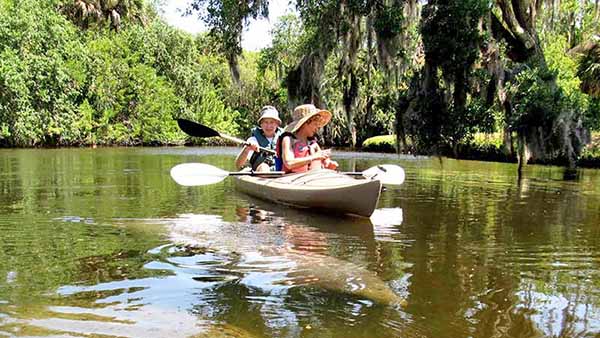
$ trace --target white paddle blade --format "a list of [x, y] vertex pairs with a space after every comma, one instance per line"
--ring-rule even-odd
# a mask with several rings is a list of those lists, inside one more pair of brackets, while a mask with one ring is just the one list
[[177, 165], [171, 169], [170, 174], [177, 184], [184, 186], [192, 186], [207, 185], [220, 182], [230, 174], [228, 172], [207, 164], [199, 163], [185, 163]]
[[380, 181], [384, 185], [400, 185], [404, 182], [405, 178], [405, 173], [402, 167], [397, 165], [387, 164], [374, 166], [362, 172], [365, 178], [376, 179]]

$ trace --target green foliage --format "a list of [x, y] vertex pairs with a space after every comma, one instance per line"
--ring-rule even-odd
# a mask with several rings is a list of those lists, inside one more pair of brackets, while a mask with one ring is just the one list
[[236, 118], [237, 123], [239, 124], [243, 135], [249, 135], [251, 128], [256, 125], [261, 107], [268, 104], [276, 107], [280, 113], [280, 117], [284, 120], [287, 116], [286, 112], [287, 102], [287, 92], [281, 87], [281, 83], [276, 77], [275, 72], [268, 70], [260, 70], [259, 65], [262, 55], [255, 52], [245, 52], [240, 64], [240, 84], [237, 86], [231, 86], [224, 89], [224, 95], [228, 98], [226, 102], [231, 106], [238, 107], [239, 114]]
[[577, 75], [577, 70], [578, 66], [576, 60], [567, 54], [568, 46], [566, 37], [554, 34], [549, 34], [544, 45], [544, 55], [548, 64], [548, 68], [556, 74], [556, 82], [563, 91], [566, 96], [573, 96], [582, 93], [579, 89], [581, 82]]
[[76, 30], [62, 17], [52, 10], [48, 4], [27, 0], [12, 5], [8, 11], [0, 13], [0, 54], [2, 58], [0, 65], [0, 87], [4, 90], [0, 91], [0, 122], [3, 126], [2, 144], [20, 146], [46, 144], [53, 145], [67, 144], [77, 139], [77, 131], [73, 129], [71, 122], [76, 119], [76, 102], [80, 98], [82, 90], [80, 81], [82, 74], [77, 68], [78, 62], [83, 58], [81, 46], [77, 39]]
[[421, 28], [426, 64], [421, 73], [413, 79], [412, 87], [423, 86], [417, 93], [403, 100], [415, 101], [413, 113], [407, 117], [409, 134], [414, 137], [416, 146], [423, 151], [434, 151], [446, 147], [455, 147], [462, 139], [467, 138], [476, 131], [488, 129], [493, 123], [493, 117], [490, 110], [484, 104], [484, 98], [477, 97], [470, 85], [471, 79], [477, 76], [472, 72], [473, 66], [479, 55], [480, 46], [484, 37], [480, 30], [479, 23], [487, 9], [487, 1], [470, 0], [452, 2], [432, 1], [423, 7], [422, 14]]
[[[589, 128], [596, 129], [600, 128], [600, 107], [597, 105], [599, 100], [588, 94], [593, 94], [595, 86], [599, 88], [600, 80], [600, 61], [596, 60], [596, 65], [593, 60], [594, 51], [593, 48], [578, 60], [564, 52], [569, 48], [565, 37], [558, 35], [553, 35], [546, 39], [544, 54], [548, 63], [548, 67], [556, 74], [556, 82], [564, 96], [565, 105], [571, 109], [577, 109], [584, 117], [585, 123]], [[598, 47], [596, 53], [600, 54], [600, 47]]]
[[579, 159], [578, 164], [582, 166], [593, 167], [597, 168], [600, 167], [600, 132], [593, 132], [591, 136], [591, 142], [586, 146], [582, 152], [581, 156]]
[[581, 56], [579, 60], [579, 65], [577, 71], [578, 76], [581, 78], [582, 82], [581, 89], [585, 92], [595, 97], [600, 98], [600, 42], [598, 42]]
[[538, 30], [544, 35], [548, 33], [566, 38], [568, 45], [568, 50], [585, 41], [598, 32], [598, 19], [594, 10], [594, 1], [567, 0], [563, 0], [559, 2], [546, 2], [541, 10], [538, 11], [537, 24]]
[[[239, 38], [245, 19], [267, 16], [268, 1], [252, 1], [241, 7], [236, 1], [192, 0], [191, 12], [201, 11], [213, 31], [193, 37], [162, 22], [151, 5], [138, 0], [98, 2], [103, 18], [84, 17], [81, 8], [93, 0], [12, 1], [0, 0], [0, 146], [50, 146], [100, 144], [178, 144], [199, 141], [187, 138], [177, 128], [172, 118], [182, 117], [205, 123], [225, 133], [245, 137], [256, 121], [261, 105], [276, 105], [284, 122], [289, 122], [289, 105], [312, 100], [330, 109], [334, 115], [323, 136], [328, 144], [349, 145], [353, 137], [367, 149], [394, 148], [395, 140], [369, 140], [370, 136], [406, 133], [415, 147], [439, 145], [439, 150], [465, 154], [501, 154], [502, 145], [479, 140], [481, 132], [488, 134], [502, 128], [521, 133], [544, 129], [543, 137], [553, 147], [558, 144], [554, 131], [572, 132], [582, 119], [591, 129], [600, 130], [600, 100], [591, 96], [597, 86], [597, 52], [578, 60], [567, 53], [572, 46], [594, 34], [591, 7], [576, 0], [562, 1], [553, 18], [545, 8], [537, 18], [545, 62], [524, 64], [506, 62], [505, 54], [515, 48], [500, 44], [498, 60], [492, 62], [486, 47], [496, 42], [486, 20], [491, 4], [485, 0], [453, 1], [430, 1], [422, 6], [422, 15], [412, 14], [408, 2], [333, 0], [297, 3], [298, 16], [284, 15], [273, 30], [273, 45], [257, 53], [242, 53]], [[504, 68], [510, 115], [506, 116], [496, 88], [489, 87], [499, 76], [491, 70], [500, 63]], [[123, 21], [111, 30], [115, 10]], [[235, 83], [230, 75], [234, 63], [238, 73]], [[571, 13], [582, 13], [580, 24]], [[501, 14], [497, 4], [490, 9]], [[425, 62], [428, 68], [415, 69]]]
[[[194, 40], [189, 36], [158, 23], [145, 30], [136, 27], [110, 37], [92, 40], [89, 47], [95, 60], [93, 73], [98, 75], [91, 87], [92, 103], [99, 114], [98, 131], [108, 143], [133, 144], [160, 144], [171, 143], [180, 139], [173, 117], [183, 117], [211, 124], [224, 132], [236, 133], [235, 112], [226, 107], [220, 92], [221, 88], [227, 84], [225, 73], [226, 67], [213, 57], [202, 57], [197, 51]], [[221, 69], [220, 73], [215, 70]]]
[[554, 160], [573, 163], [579, 156], [587, 137], [587, 131], [583, 125], [583, 121], [587, 104], [586, 98], [580, 93], [574, 93], [570, 96], [566, 95], [564, 90], [553, 82], [557, 72], [548, 70], [543, 67], [525, 68], [516, 76], [515, 81], [508, 86], [508, 92], [511, 98], [513, 107], [510, 115], [506, 117], [507, 130], [516, 132], [521, 138], [525, 140], [529, 151], [539, 156], [532, 156], [534, 160], [550, 161]]
[[303, 41], [305, 33], [302, 24], [296, 16], [290, 14], [281, 17], [272, 30], [272, 45], [261, 50], [258, 62], [258, 70], [262, 73], [269, 69], [275, 71], [278, 80], [283, 81], [288, 72], [298, 63], [302, 56], [302, 51]]
[[457, 107], [452, 106], [448, 113], [448, 117], [442, 127], [442, 134], [444, 138], [444, 143], [450, 145], [454, 145], [461, 142], [470, 140], [476, 132], [493, 132], [495, 125], [495, 121], [494, 116], [490, 110], [479, 97], [472, 96], [466, 106], [462, 109]]
[[226, 88], [231, 87], [226, 64], [219, 57], [202, 55], [197, 40], [187, 34], [167, 26], [157, 19], [147, 27], [128, 25], [116, 33], [107, 29], [81, 31], [57, 11], [52, 3], [25, 0], [6, 5], [9, 10], [0, 12], [0, 145], [13, 146], [106, 144], [136, 145], [141, 144], [170, 144], [183, 142], [184, 135], [179, 131], [173, 118], [181, 116], [209, 123], [228, 133], [237, 134], [239, 116], [235, 107], [228, 105]]
[[379, 36], [383, 38], [392, 38], [396, 36], [401, 33], [403, 23], [404, 19], [403, 7], [394, 5], [388, 6], [383, 3], [376, 5], [376, 13], [374, 21], [374, 27]]
[[591, 98], [590, 103], [586, 112], [586, 120], [592, 130], [596, 131], [600, 131], [600, 98]]
[[268, 16], [268, 1], [262, 0], [252, 0], [241, 2], [233, 0], [194, 0], [189, 4], [188, 13], [197, 12], [202, 19], [210, 29], [210, 33], [218, 44], [219, 51], [225, 56], [232, 67], [237, 68], [234, 64], [236, 57], [242, 53], [241, 42], [241, 38], [243, 27], [247, 20], [260, 18]]
[[483, 37], [478, 26], [479, 21], [486, 11], [488, 2], [484, 0], [468, 0], [466, 1], [451, 1], [447, 3], [440, 1], [431, 1], [423, 7], [421, 29], [426, 56], [433, 64], [441, 66], [444, 72], [444, 78], [454, 79], [458, 73], [468, 70], [478, 57], [479, 53], [478, 46]]
[[501, 133], [477, 133], [473, 135], [471, 143], [477, 147], [492, 147], [497, 149], [501, 149], [504, 145], [502, 135]]
[[362, 144], [362, 150], [366, 151], [377, 152], [384, 152], [391, 153], [396, 152], [396, 135], [378, 135], [380, 136], [376, 136], [366, 139]]
[[106, 26], [116, 30], [120, 29], [124, 20], [133, 21], [144, 22], [153, 15], [152, 10], [146, 8], [144, 0], [53, 0], [57, 5], [61, 13], [68, 17], [73, 23], [85, 29], [90, 28], [96, 28]]
[[507, 162], [514, 162], [515, 160], [514, 156], [511, 156], [505, 152], [502, 134], [498, 132], [494, 133], [481, 133], [479, 132], [474, 134], [472, 138], [468, 140], [465, 140], [459, 144], [456, 156], [461, 158]]
[[552, 120], [557, 116], [563, 108], [562, 105], [563, 100], [561, 92], [550, 87], [548, 81], [555, 77], [554, 73], [543, 69], [539, 67], [527, 68], [521, 72], [515, 77], [515, 81], [508, 86], [508, 91], [512, 98], [513, 106], [512, 115], [507, 117], [506, 123], [509, 130], [518, 132], [525, 131], [533, 126], [542, 126], [547, 129], [551, 127]]

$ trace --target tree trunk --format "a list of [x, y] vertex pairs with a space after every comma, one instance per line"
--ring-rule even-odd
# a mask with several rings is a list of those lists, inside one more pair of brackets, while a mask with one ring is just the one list
[[598, 24], [599, 18], [599, 6], [600, 0], [595, 0], [594, 11], [594, 26], [596, 29]]
[[492, 22], [496, 37], [503, 38], [509, 45], [509, 50], [508, 57], [517, 62], [533, 62], [543, 67], [546, 67], [545, 58], [541, 49], [538, 36], [535, 27], [535, 10], [531, 10], [530, 0], [497, 0], [497, 3], [501, 10], [502, 14], [501, 19], [492, 14]]
[[568, 22], [569, 22], [568, 26], [567, 41], [569, 48], [572, 48], [575, 44], [575, 17], [575, 13], [569, 13], [568, 18]]
[[467, 76], [465, 68], [458, 68], [454, 75], [454, 89], [453, 96], [454, 106], [456, 110], [464, 110], [466, 105], [467, 93]]
[[237, 55], [233, 54], [228, 54], [226, 58], [227, 58], [227, 60], [231, 75], [234, 83], [239, 86], [240, 84], [240, 76]]
[[551, 7], [550, 26], [549, 24], [551, 32], [553, 30], [554, 30], [555, 15], [556, 15], [555, 11], [554, 0], [551, 0]]
[[522, 171], [525, 164], [526, 166], [529, 157], [527, 153], [525, 136], [518, 136], [517, 143], [517, 150], [518, 170], [517, 168], [519, 181], [521, 181], [520, 180], [522, 176]]
[[346, 115], [346, 121], [348, 130], [351, 136], [351, 147], [355, 148], [357, 140], [356, 130], [354, 121], [356, 104], [356, 100], [358, 96], [358, 80], [354, 70], [352, 68], [349, 73], [343, 77], [345, 78], [343, 82], [343, 100], [344, 108]]
[[[518, 147], [517, 152], [520, 171], [530, 158], [544, 159], [551, 155], [556, 155], [556, 151], [562, 151], [569, 160], [569, 166], [575, 165], [573, 160], [577, 152], [573, 144], [577, 142], [576, 132], [578, 116], [564, 112], [560, 116], [546, 117], [541, 120], [531, 120], [528, 125], [522, 126], [507, 132], [516, 131]], [[521, 62], [525, 61], [529, 68], [536, 67], [547, 69], [545, 60], [534, 25], [533, 15], [524, 10], [528, 6], [529, 0], [497, 0], [502, 12], [502, 18], [504, 25], [496, 26], [495, 37], [503, 39], [506, 35], [515, 39], [504, 39], [509, 45], [508, 50], [526, 47], [525, 53], [528, 57], [524, 60], [512, 60]], [[556, 80], [552, 77], [544, 80], [548, 90], [554, 93], [557, 89]], [[512, 98], [506, 98], [504, 105], [507, 120], [512, 115]], [[561, 128], [565, 128], [569, 131], [556, 132]], [[515, 41], [520, 44], [511, 46]], [[503, 26], [506, 31], [501, 31]], [[558, 143], [552, 143], [558, 139]], [[574, 13], [572, 17], [574, 22]]]
[[535, 13], [528, 13], [529, 5], [529, 0], [497, 0], [497, 3], [502, 12], [502, 19], [507, 26], [511, 34], [517, 39], [522, 42], [525, 48], [529, 50], [539, 49], [539, 45], [537, 35], [535, 32], [534, 23], [534, 17]]

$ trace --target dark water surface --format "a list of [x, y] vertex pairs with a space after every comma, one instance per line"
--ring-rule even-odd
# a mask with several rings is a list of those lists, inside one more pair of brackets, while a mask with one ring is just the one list
[[372, 219], [342, 218], [271, 205], [236, 192], [233, 179], [205, 187], [180, 187], [169, 176], [170, 167], [183, 162], [203, 162], [231, 170], [235, 148], [112, 148], [104, 149], [0, 150], [0, 336], [69, 337], [564, 337], [600, 337], [600, 170], [581, 170], [576, 180], [564, 181], [561, 167], [528, 166], [521, 182], [517, 181], [515, 165], [505, 164], [335, 152], [343, 170], [362, 170], [382, 162], [403, 165], [408, 176], [403, 186], [386, 190]]

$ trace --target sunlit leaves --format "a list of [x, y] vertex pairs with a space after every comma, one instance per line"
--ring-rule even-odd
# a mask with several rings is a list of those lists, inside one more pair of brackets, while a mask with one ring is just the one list
[[[58, 12], [52, 3], [41, 3], [31, 0], [24, 0], [9, 6], [9, 10], [0, 12], [0, 132], [0, 146], [19, 146], [102, 144], [170, 144], [183, 142], [184, 134], [179, 131], [173, 119], [178, 116], [210, 121], [222, 127], [225, 132], [237, 132], [237, 113], [234, 107], [229, 107], [222, 89], [231, 85], [223, 59], [215, 57], [202, 58], [197, 40], [156, 20], [147, 28], [137, 25], [130, 25], [116, 32], [103, 29], [85, 34]], [[118, 7], [122, 2], [107, 4]]]
[[197, 13], [200, 18], [206, 23], [210, 30], [210, 34], [219, 42], [218, 46], [221, 52], [225, 55], [230, 67], [234, 81], [239, 82], [239, 72], [237, 58], [242, 52], [241, 42], [242, 32], [248, 20], [266, 17], [268, 16], [268, 0], [249, 0], [245, 1], [235, 0], [193, 0], [187, 10], [188, 14]]
[[61, 12], [68, 16], [73, 22], [81, 27], [86, 28], [107, 24], [112, 28], [118, 30], [121, 26], [124, 19], [134, 20], [138, 22], [146, 22], [146, 17], [144, 0], [59, 0], [59, 6]]

